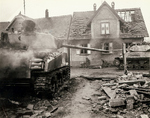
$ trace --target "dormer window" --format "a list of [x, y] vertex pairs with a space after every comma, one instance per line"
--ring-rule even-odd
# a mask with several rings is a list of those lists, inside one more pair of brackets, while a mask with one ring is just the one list
[[106, 22], [102, 22], [101, 25], [101, 34], [105, 34], [103, 35], [107, 34], [110, 34], [110, 23]]

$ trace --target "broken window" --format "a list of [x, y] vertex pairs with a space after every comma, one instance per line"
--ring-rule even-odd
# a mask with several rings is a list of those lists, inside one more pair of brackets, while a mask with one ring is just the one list
[[113, 51], [113, 43], [104, 43], [103, 45], [103, 49], [106, 50], [108, 50], [108, 52], [104, 52], [103, 54], [108, 53], [112, 53]]
[[108, 23], [104, 22], [106, 23], [101, 23], [101, 34], [110, 34], [110, 28], [108, 27], [110, 27], [109, 24], [110, 23]]
[[109, 50], [109, 43], [104, 43], [104, 50]]
[[[81, 54], [87, 54], [87, 50], [85, 49], [81, 49]], [[81, 44], [82, 47], [87, 47], [87, 44]]]
[[[76, 49], [76, 54], [79, 54], [77, 55], [82, 54], [91, 54], [91, 50], [83, 49]], [[89, 47], [90, 49], [90, 44], [80, 44], [82, 45], [77, 45], [80, 46], [85, 47]]]

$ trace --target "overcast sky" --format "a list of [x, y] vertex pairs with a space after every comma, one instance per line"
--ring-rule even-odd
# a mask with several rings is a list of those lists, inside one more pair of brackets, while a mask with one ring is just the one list
[[[32, 18], [40, 18], [45, 16], [45, 9], [48, 9], [49, 11], [49, 16], [71, 15], [73, 15], [73, 12], [80, 11], [89, 11], [93, 10], [93, 4], [96, 3], [98, 9], [104, 0], [25, 0], [25, 15]], [[146, 25], [149, 35], [150, 33], [150, 12], [149, 14], [150, 8], [150, 0], [105, 0], [110, 6], [111, 4], [111, 2], [115, 2], [115, 9], [132, 8], [141, 8], [142, 12]], [[0, 0], [0, 22], [6, 21], [10, 21], [21, 11], [22, 14], [24, 14], [24, 0]]]

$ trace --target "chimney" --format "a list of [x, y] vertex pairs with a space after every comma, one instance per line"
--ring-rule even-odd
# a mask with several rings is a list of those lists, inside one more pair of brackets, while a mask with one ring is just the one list
[[115, 8], [115, 3], [113, 2], [112, 1], [111, 5], [114, 10]]
[[45, 18], [49, 18], [49, 13], [47, 8], [45, 11]]
[[94, 3], [93, 6], [94, 11], [96, 11], [96, 3]]

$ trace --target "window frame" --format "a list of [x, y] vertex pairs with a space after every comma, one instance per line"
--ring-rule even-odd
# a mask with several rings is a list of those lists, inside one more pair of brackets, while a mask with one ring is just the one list
[[[100, 25], [101, 30], [100, 28], [101, 31], [101, 35], [109, 35], [110, 33], [110, 22], [101, 22]], [[104, 25], [104, 34], [103, 31], [103, 26], [101, 25]], [[106, 26], [107, 24], [108, 26], [109, 27]], [[108, 30], [108, 34], [107, 32]], [[107, 28], [108, 28], [108, 29], [107, 30]]]
[[[76, 49], [76, 54], [82, 56], [86, 56], [91, 54], [91, 50], [83, 49]], [[88, 47], [90, 48], [90, 43], [86, 43], [88, 44], [80, 44], [77, 46]]]
[[[102, 52], [102, 54], [112, 54], [113, 52], [113, 43], [111, 42], [106, 42], [102, 44], [102, 49], [107, 50], [109, 51], [107, 52]], [[108, 45], [106, 48], [107, 48], [109, 49], [105, 49], [105, 43], [106, 44]]]
[[[88, 50], [84, 49], [81, 49], [80, 52], [80, 54], [87, 54]], [[88, 44], [81, 44], [82, 47], [88, 47]]]

